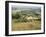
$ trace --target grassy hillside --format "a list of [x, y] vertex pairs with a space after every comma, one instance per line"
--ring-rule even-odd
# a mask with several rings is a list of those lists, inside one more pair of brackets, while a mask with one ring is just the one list
[[31, 8], [29, 9], [25, 8], [27, 9], [21, 8], [18, 9], [18, 8], [15, 9], [14, 7], [12, 10], [12, 31], [16, 31], [27, 30], [37, 30], [41, 29], [41, 9], [39, 8]]

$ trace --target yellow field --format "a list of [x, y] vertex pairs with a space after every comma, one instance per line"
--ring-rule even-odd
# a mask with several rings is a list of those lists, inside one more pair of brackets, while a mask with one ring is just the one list
[[15, 20], [12, 20], [12, 31], [18, 31], [29, 30], [37, 30], [41, 29], [41, 25], [40, 21], [36, 21], [30, 22], [17, 22], [16, 24]]

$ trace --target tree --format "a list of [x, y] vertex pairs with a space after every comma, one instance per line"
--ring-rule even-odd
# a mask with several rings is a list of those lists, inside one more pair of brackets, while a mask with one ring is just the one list
[[21, 14], [17, 13], [15, 15], [16, 20], [17, 18], [18, 20], [21, 16]]

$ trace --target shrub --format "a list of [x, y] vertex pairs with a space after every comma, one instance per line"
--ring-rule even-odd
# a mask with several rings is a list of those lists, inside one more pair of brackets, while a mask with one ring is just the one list
[[21, 16], [22, 15], [18, 13], [14, 14], [16, 15], [12, 14], [12, 18], [15, 19], [19, 19]]

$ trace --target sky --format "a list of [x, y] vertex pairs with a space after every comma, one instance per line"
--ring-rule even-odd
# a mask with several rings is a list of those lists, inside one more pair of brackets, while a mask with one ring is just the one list
[[29, 8], [37, 9], [41, 7], [41, 5], [39, 4], [31, 4], [19, 3], [12, 3], [13, 10], [15, 8], [20, 9], [18, 8], [25, 9], [31, 9]]
[[[19, 10], [17, 11], [21, 10], [19, 11], [24, 10], [33, 10], [37, 11], [41, 9], [41, 5], [29, 4], [13, 4], [12, 6], [12, 10]], [[36, 12], [39, 13], [41, 12]]]

